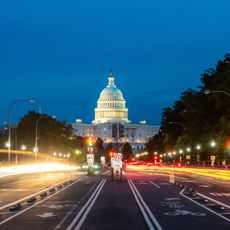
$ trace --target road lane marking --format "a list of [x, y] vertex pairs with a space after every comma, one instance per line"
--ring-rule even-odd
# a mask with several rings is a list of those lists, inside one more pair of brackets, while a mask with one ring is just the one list
[[47, 197], [40, 201], [39, 201], [25, 209], [21, 210], [23, 211], [18, 212], [12, 216], [0, 222], [0, 225], [2, 225], [7, 222], [20, 215], [36, 206], [41, 203], [48, 199], [49, 199], [54, 196], [58, 194], [64, 190], [77, 183], [82, 180], [80, 179], [67, 186], [59, 190], [55, 193]]
[[111, 171], [107, 171], [103, 173], [101, 174], [104, 175], [105, 175], [109, 173]]
[[47, 212], [41, 215], [37, 215], [38, 217], [45, 218], [55, 217], [56, 215], [52, 212]]
[[210, 197], [204, 195], [200, 193], [195, 193], [198, 195], [210, 200], [213, 201], [213, 202], [225, 207], [229, 209], [230, 209], [230, 206], [221, 202], [214, 199]]
[[66, 230], [71, 230], [76, 224], [78, 220], [80, 220], [79, 221], [76, 227], [74, 228], [75, 230], [80, 229], [80, 228], [85, 220], [89, 212], [93, 206], [102, 189], [104, 185], [107, 180], [106, 179], [102, 179], [102, 180], [95, 190], [94, 192], [86, 203], [77, 215], [72, 222], [67, 228]]
[[209, 188], [213, 186], [208, 185], [199, 185], [199, 187], [204, 188]]
[[179, 209], [175, 209], [174, 211], [169, 212], [165, 212], [164, 215], [172, 216], [176, 216], [183, 215], [181, 216], [189, 215], [199, 217], [207, 216], [206, 215], [205, 213], [196, 213], [186, 210]]
[[[137, 189], [132, 180], [128, 179], [128, 182], [131, 189], [135, 198], [142, 213], [150, 229], [153, 230], [155, 229], [152, 224], [150, 220], [151, 218], [152, 221], [154, 223], [158, 230], [163, 230], [159, 223], [154, 216], [149, 208], [145, 202]], [[149, 220], [149, 216], [150, 218]]]
[[95, 186], [96, 185], [96, 181], [91, 188], [89, 190], [80, 200], [80, 201], [77, 202], [77, 204], [75, 204], [72, 208], [64, 217], [60, 222], [55, 228], [55, 229], [59, 229], [67, 219], [73, 212], [79, 204], [81, 204], [82, 201], [88, 196]]
[[159, 186], [155, 183], [153, 181], [149, 181], [151, 184], [158, 188], [160, 188], [160, 186]]
[[[225, 217], [221, 214], [218, 213], [203, 205], [188, 197], [183, 194], [184, 190], [185, 192], [185, 187], [179, 194], [185, 198], [196, 204], [201, 207], [202, 207], [207, 210], [223, 219], [229, 222], [230, 222], [230, 219], [229, 219]], [[207, 198], [207, 197], [202, 195], [201, 193], [200, 196], [202, 196], [208, 199], [212, 200], [211, 198]], [[198, 195], [199, 195], [199, 193], [195, 193]]]
[[226, 196], [230, 196], [230, 193], [220, 193], [213, 192], [209, 193], [210, 195], [220, 197]]
[[154, 230], [155, 229], [152, 224], [148, 216], [139, 200], [129, 180], [128, 179], [128, 183], [131, 189], [131, 191], [132, 191], [136, 201], [141, 211], [142, 215], [143, 215], [146, 222], [150, 230]]
[[15, 204], [16, 203], [21, 203], [21, 202], [26, 200], [30, 198], [31, 197], [36, 196], [43, 192], [47, 191], [51, 188], [58, 186], [58, 185], [66, 182], [70, 180], [68, 179], [69, 180], [65, 180], [54, 185], [44, 189], [40, 191], [33, 194], [29, 195], [26, 197], [22, 198], [18, 200], [5, 205], [1, 207], [0, 206], [0, 210], [2, 210], [6, 208]]

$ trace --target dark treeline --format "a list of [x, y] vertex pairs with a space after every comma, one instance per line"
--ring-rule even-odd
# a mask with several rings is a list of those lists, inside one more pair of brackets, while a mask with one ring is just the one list
[[[146, 144], [146, 148], [151, 155], [155, 151], [163, 154], [163, 160], [168, 161], [177, 160], [181, 159], [185, 161], [186, 155], [190, 154], [191, 156], [190, 162], [195, 163], [199, 162], [208, 163], [210, 162], [210, 156], [215, 154], [217, 163], [222, 163], [224, 160], [229, 162], [228, 144], [230, 137], [230, 59], [230, 55], [226, 54], [223, 60], [217, 62], [216, 68], [210, 68], [201, 75], [201, 85], [197, 87], [197, 90], [189, 89], [183, 92], [178, 100], [174, 102], [173, 106], [164, 109], [162, 113], [162, 118], [161, 127], [159, 133]], [[169, 155], [166, 153], [176, 151], [176, 155]], [[215, 142], [216, 146], [211, 146], [211, 141]], [[191, 151], [185, 151], [190, 146]], [[178, 150], [182, 150], [180, 155]]]

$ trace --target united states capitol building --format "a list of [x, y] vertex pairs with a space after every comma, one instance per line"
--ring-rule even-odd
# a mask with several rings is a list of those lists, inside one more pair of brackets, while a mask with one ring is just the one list
[[124, 144], [125, 142], [129, 142], [133, 149], [133, 152], [138, 152], [145, 148], [145, 144], [148, 140], [150, 138], [157, 134], [160, 126], [147, 125], [143, 119], [139, 124], [133, 124], [128, 118], [128, 108], [126, 108], [126, 102], [121, 91], [116, 87], [115, 83], [115, 79], [111, 71], [108, 79], [108, 83], [107, 87], [103, 89], [97, 102], [97, 108], [95, 108], [95, 118], [92, 124], [84, 124], [81, 119], [77, 119], [76, 122], [73, 126], [76, 135], [84, 137], [91, 136], [95, 139], [100, 138], [103, 140], [105, 145], [111, 143]]

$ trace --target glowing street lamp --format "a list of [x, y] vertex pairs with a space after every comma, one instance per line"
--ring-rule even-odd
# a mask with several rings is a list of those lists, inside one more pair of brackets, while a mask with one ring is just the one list
[[216, 142], [215, 141], [211, 141], [210, 145], [211, 147], [215, 147], [216, 146]]
[[22, 145], [21, 148], [21, 150], [25, 151], [26, 150], [26, 146], [24, 145]]
[[35, 101], [36, 100], [29, 98], [31, 99], [19, 99], [15, 100], [10, 104], [8, 112], [8, 144], [9, 142], [8, 149], [8, 161], [10, 164], [11, 160], [11, 125], [12, 109], [14, 104], [18, 102], [23, 102], [23, 101], [31, 103], [34, 103]]
[[191, 148], [189, 147], [185, 150], [188, 152], [192, 151], [191, 150]]
[[7, 141], [5, 145], [8, 149], [10, 147], [10, 143], [8, 142]]
[[198, 144], [196, 147], [197, 150], [200, 150], [201, 148], [202, 147]]
[[80, 150], [76, 150], [75, 152], [77, 155], [81, 153], [81, 151]]
[[183, 152], [182, 148], [181, 150], [180, 148], [179, 153], [182, 154]]

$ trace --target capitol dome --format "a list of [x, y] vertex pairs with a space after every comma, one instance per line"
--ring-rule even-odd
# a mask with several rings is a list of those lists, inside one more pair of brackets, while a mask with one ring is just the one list
[[95, 124], [102, 123], [125, 123], [129, 122], [128, 117], [128, 110], [126, 107], [126, 101], [124, 100], [122, 92], [116, 86], [114, 82], [114, 77], [111, 70], [110, 75], [108, 80], [108, 84], [106, 88], [101, 91], [100, 97], [97, 103], [97, 107], [95, 110], [95, 118], [94, 122]]

